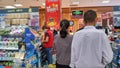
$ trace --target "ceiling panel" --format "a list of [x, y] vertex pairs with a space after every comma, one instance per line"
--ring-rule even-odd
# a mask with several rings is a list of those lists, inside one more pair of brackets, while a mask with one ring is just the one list
[[[113, 6], [120, 5], [120, 0], [111, 0], [110, 3], [106, 4], [104, 4], [103, 5], [102, 0], [61, 0], [62, 2], [61, 1], [62, 8], [69, 7], [83, 7], [96, 6]], [[23, 6], [21, 7], [17, 7], [20, 8], [24, 8], [22, 7], [27, 8], [33, 6], [41, 6], [42, 8], [46, 7], [41, 3], [45, 3], [45, 0], [16, 0], [16, 3], [15, 0], [0, 0], [0, 7], [3, 7], [8, 5], [12, 5], [18, 3], [23, 4]], [[75, 6], [69, 6], [74, 2], [79, 2], [79, 4]]]

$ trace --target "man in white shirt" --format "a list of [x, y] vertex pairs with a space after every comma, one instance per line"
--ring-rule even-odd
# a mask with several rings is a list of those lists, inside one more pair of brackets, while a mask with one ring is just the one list
[[84, 29], [81, 30], [75, 33], [73, 39], [72, 43], [71, 56], [71, 65], [70, 63], [71, 68], [105, 68], [106, 65], [111, 62], [113, 57], [113, 53], [111, 48], [110, 43], [108, 38], [104, 32], [100, 30], [98, 30], [94, 27], [97, 21], [97, 16], [96, 12], [92, 10], [87, 10], [89, 11], [85, 12], [84, 17], [84, 21], [85, 25]]

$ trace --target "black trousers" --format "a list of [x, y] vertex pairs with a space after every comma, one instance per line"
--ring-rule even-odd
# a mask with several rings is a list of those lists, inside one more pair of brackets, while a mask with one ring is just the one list
[[56, 63], [56, 68], [72, 68], [68, 66], [70, 65], [61, 65]]

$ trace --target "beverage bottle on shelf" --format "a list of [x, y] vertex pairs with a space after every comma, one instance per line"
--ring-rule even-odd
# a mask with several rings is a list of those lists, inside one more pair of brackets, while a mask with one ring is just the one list
[[7, 48], [8, 46], [9, 41], [7, 39], [6, 44]]
[[6, 39], [4, 42], [5, 49], [6, 48], [8, 48]]
[[2, 41], [3, 48], [6, 48], [5, 43], [5, 41]]
[[14, 41], [15, 38], [11, 38], [11, 41]]
[[2, 38], [0, 35], [0, 40], [1, 42]]
[[2, 60], [2, 51], [0, 51], [0, 60]]
[[8, 52], [8, 60], [10, 60], [10, 52]]
[[1, 44], [1, 40], [0, 42], [0, 50], [2, 46]]
[[1, 60], [3, 60], [3, 59], [4, 54], [2, 50], [1, 52]]
[[4, 56], [4, 60], [7, 60], [7, 52], [5, 52]]
[[5, 52], [3, 52], [2, 60], [5, 60]]
[[11, 54], [11, 58], [13, 61], [14, 57], [14, 52], [12, 50]]
[[14, 60], [15, 54], [15, 52], [12, 52], [12, 60]]
[[5, 66], [8, 66], [10, 64], [7, 62], [5, 62]]
[[1, 47], [0, 47], [2, 50], [3, 46], [3, 41], [1, 41]]
[[13, 52], [13, 59], [15, 56], [16, 52]]
[[10, 61], [9, 61], [7, 66], [10, 66]]
[[13, 53], [9, 52], [10, 56], [9, 54], [9, 59], [12, 60], [12, 54]]
[[16, 41], [15, 44], [15, 48], [18, 48], [18, 41]]
[[12, 63], [14, 62], [10, 61], [9, 64], [9, 66], [13, 66]]
[[12, 44], [10, 40], [9, 43], [8, 47], [11, 47]]
[[12, 47], [16, 48], [15, 47], [16, 42], [14, 40], [13, 43]]
[[6, 52], [6, 60], [9, 60], [9, 52]]

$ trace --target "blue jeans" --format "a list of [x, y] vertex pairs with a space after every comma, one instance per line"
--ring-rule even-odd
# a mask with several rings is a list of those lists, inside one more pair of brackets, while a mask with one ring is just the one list
[[53, 63], [52, 54], [52, 48], [45, 48], [46, 56], [47, 56], [48, 64], [52, 64]]

